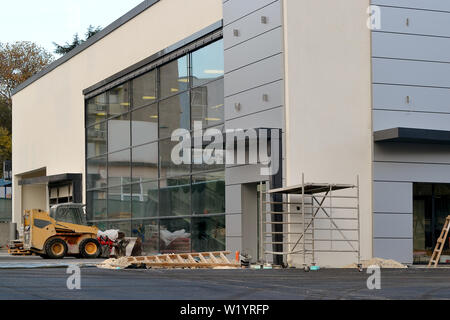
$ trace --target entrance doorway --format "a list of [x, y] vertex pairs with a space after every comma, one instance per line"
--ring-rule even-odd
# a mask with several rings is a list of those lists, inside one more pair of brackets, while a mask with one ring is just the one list
[[[428, 263], [438, 239], [441, 233], [446, 217], [450, 215], [450, 184], [414, 183], [414, 190], [413, 215], [413, 232], [414, 254], [414, 263], [419, 264]], [[448, 238], [442, 252], [441, 263], [450, 263], [450, 251], [449, 240]]]

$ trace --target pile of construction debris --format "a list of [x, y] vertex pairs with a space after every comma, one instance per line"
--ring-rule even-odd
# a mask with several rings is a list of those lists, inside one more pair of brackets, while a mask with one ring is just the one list
[[[369, 268], [369, 267], [373, 266], [377, 266], [381, 268], [390, 269], [401, 269], [408, 268], [407, 266], [398, 262], [394, 260], [390, 260], [379, 258], [371, 258], [373, 259], [361, 261], [361, 265], [363, 269]], [[358, 264], [354, 263], [343, 268], [358, 268]]]

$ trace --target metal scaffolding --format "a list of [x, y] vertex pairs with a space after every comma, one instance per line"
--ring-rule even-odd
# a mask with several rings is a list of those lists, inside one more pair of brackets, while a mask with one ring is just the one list
[[[305, 269], [315, 265], [318, 253], [354, 253], [358, 264], [360, 263], [360, 224], [359, 177], [358, 175], [356, 185], [341, 184], [306, 183], [302, 173], [302, 185], [269, 190], [267, 183], [261, 181], [259, 189], [259, 261], [266, 264], [268, 256], [273, 255], [274, 259], [278, 256], [301, 255]], [[329, 235], [324, 239], [323, 234]]]

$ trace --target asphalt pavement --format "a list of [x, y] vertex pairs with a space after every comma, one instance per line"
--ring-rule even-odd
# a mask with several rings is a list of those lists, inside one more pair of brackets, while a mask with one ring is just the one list
[[[56, 300], [102, 300], [106, 299], [141, 300], [290, 300], [313, 299], [450, 299], [450, 268], [435, 269], [415, 268], [390, 270], [381, 269], [381, 290], [369, 290], [366, 285], [370, 274], [352, 269], [325, 269], [308, 273], [301, 270], [288, 269], [282, 270], [149, 270], [142, 269], [112, 270], [99, 269], [92, 266], [98, 261], [69, 259], [44, 261], [39, 257], [10, 257], [2, 255], [0, 259], [0, 266], [17, 264], [22, 265], [34, 265], [34, 267], [18, 268], [0, 268], [0, 300], [18, 299], [25, 300], [45, 299]], [[67, 265], [80, 264], [80, 289], [68, 290], [67, 283], [71, 274], [67, 274]], [[37, 267], [41, 263], [54, 264], [50, 267]]]

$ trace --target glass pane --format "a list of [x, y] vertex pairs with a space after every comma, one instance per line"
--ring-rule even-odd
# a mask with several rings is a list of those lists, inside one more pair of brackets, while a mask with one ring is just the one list
[[181, 128], [190, 130], [190, 114], [189, 93], [184, 93], [179, 95], [169, 98], [160, 102], [159, 107], [159, 120], [160, 118], [159, 126], [160, 124], [159, 137], [162, 138], [171, 137], [173, 132], [177, 129]]
[[187, 56], [184, 56], [161, 67], [160, 72], [161, 98], [163, 98], [187, 90], [189, 85]]
[[170, 253], [184, 253], [191, 252], [190, 225], [190, 217], [185, 219], [168, 219], [160, 221], [160, 252], [169, 254]]
[[220, 40], [207, 46], [192, 53], [192, 78], [193, 86], [197, 86], [213, 80], [223, 76], [224, 74], [224, 55], [223, 40]]
[[140, 241], [142, 250], [141, 255], [151, 255], [155, 254], [159, 252], [159, 228], [157, 220], [132, 220], [132, 237], [136, 237]]
[[132, 149], [132, 181], [135, 182], [145, 181], [158, 179], [158, 142], [153, 143], [138, 147]]
[[156, 69], [143, 75], [133, 80], [132, 84], [133, 86], [133, 107], [135, 108], [149, 104], [157, 100], [156, 81]]
[[108, 151], [111, 152], [118, 151], [118, 150], [126, 148], [130, 146], [130, 118], [129, 114], [126, 114], [108, 121]]
[[87, 201], [87, 216], [88, 220], [102, 220], [107, 219], [107, 194], [106, 190], [102, 190], [98, 191], [91, 191], [86, 193]]
[[175, 142], [168, 139], [159, 141], [160, 145], [159, 147], [160, 157], [160, 177], [178, 176], [182, 175], [189, 174], [191, 168], [190, 164], [182, 164], [178, 165], [173, 162], [172, 157], [172, 150], [179, 142], [175, 141]]
[[[225, 166], [225, 156], [224, 143], [225, 139], [224, 130], [223, 126], [216, 126], [203, 131], [203, 138], [204, 143], [201, 148], [194, 145], [192, 149], [192, 172], [211, 171], [215, 171], [224, 170]], [[210, 131], [217, 129], [217, 132]], [[193, 134], [194, 136], [195, 132], [194, 130]]]
[[89, 225], [93, 225], [97, 227], [100, 231], [104, 231], [108, 230], [108, 225], [107, 221], [103, 221], [105, 222], [95, 222]]
[[118, 152], [108, 155], [108, 185], [111, 186], [127, 184], [131, 182], [131, 177], [130, 154], [130, 150], [126, 150], [124, 151]]
[[88, 100], [87, 104], [86, 117], [86, 122], [87, 126], [89, 126], [95, 123], [105, 120], [107, 116], [107, 97], [106, 93], [104, 93], [100, 95], [92, 98]]
[[102, 156], [104, 157], [95, 158], [87, 160], [87, 189], [95, 189], [99, 188], [106, 187], [107, 181], [107, 163], [106, 156]]
[[126, 220], [113, 221], [109, 222], [108, 225], [108, 229], [111, 230], [119, 230], [122, 232], [124, 232], [126, 237], [130, 237], [131, 235], [131, 220], [125, 219]]
[[158, 215], [159, 192], [158, 191], [158, 181], [153, 181], [155, 182], [150, 182], [135, 184], [132, 185], [132, 206], [133, 218], [142, 218], [157, 217]]
[[211, 173], [199, 175], [194, 175], [192, 178], [192, 200], [193, 214], [204, 214], [225, 213], [225, 187], [224, 172], [219, 172], [217, 173]]
[[108, 189], [108, 219], [131, 219], [131, 192], [122, 186], [113, 187]]
[[191, 99], [192, 127], [194, 127], [193, 121], [201, 121], [204, 128], [215, 126], [224, 122], [224, 80], [220, 79], [211, 83], [191, 89]]
[[226, 247], [225, 238], [225, 215], [213, 217], [192, 218], [192, 248], [193, 252], [224, 251]]
[[117, 116], [130, 110], [129, 91], [129, 84], [125, 83], [110, 90], [109, 93], [109, 117]]
[[190, 177], [183, 177], [179, 178], [171, 178], [160, 181], [160, 216], [183, 216], [191, 214], [191, 194]]
[[102, 122], [95, 125], [87, 129], [87, 157], [99, 156], [105, 154], [107, 151], [107, 137], [106, 122]]
[[132, 112], [132, 145], [138, 145], [158, 140], [158, 104], [154, 104], [147, 107], [142, 108]]

